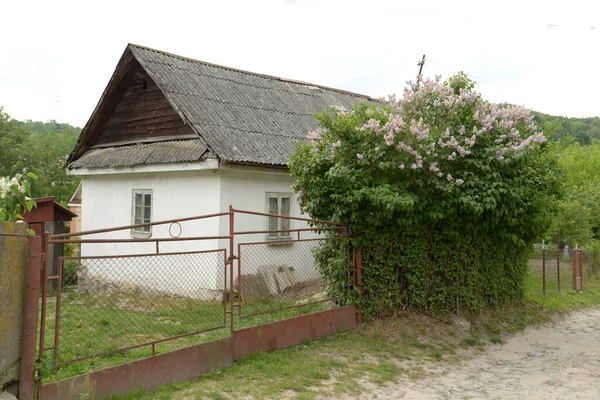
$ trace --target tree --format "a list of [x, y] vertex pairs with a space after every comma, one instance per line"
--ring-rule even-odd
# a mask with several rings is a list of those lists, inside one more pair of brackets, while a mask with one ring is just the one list
[[65, 164], [68, 155], [74, 148], [80, 129], [67, 124], [50, 121], [45, 123], [29, 121], [21, 122], [13, 119], [0, 108], [0, 176], [10, 176], [27, 171], [32, 171], [40, 177], [31, 186], [31, 196], [36, 197], [54, 196], [58, 202], [66, 203], [77, 187], [79, 178], [66, 175]]
[[551, 227], [546, 235], [546, 239], [553, 243], [563, 242], [573, 247], [577, 244], [585, 247], [600, 248], [600, 193], [600, 171], [598, 167], [600, 163], [600, 143], [597, 142], [587, 146], [583, 146], [572, 138], [554, 144], [551, 148], [552, 155], [559, 161], [562, 171], [560, 184], [564, 185], [565, 196], [558, 204], [558, 208], [553, 218]]
[[[302, 208], [314, 218], [344, 222], [361, 234], [354, 244], [363, 248], [366, 266], [363, 310], [375, 315], [398, 307], [410, 306], [433, 311], [455, 309], [460, 306], [476, 311], [486, 305], [499, 305], [521, 296], [530, 244], [547, 228], [552, 204], [559, 193], [556, 189], [556, 163], [541, 150], [546, 139], [538, 129], [528, 111], [520, 107], [500, 106], [484, 101], [474, 89], [474, 83], [461, 73], [444, 83], [437, 80], [424, 79], [407, 87], [401, 100], [392, 99], [379, 105], [360, 104], [348, 113], [332, 110], [317, 117], [323, 129], [309, 133], [310, 143], [301, 144], [289, 163]], [[321, 263], [324, 274], [337, 275]]]
[[23, 143], [23, 139], [27, 136], [28, 132], [18, 126], [16, 120], [12, 119], [9, 115], [4, 112], [2, 107], [0, 107], [0, 176], [11, 175], [11, 176], [23, 169], [22, 162], [22, 155], [24, 152]]

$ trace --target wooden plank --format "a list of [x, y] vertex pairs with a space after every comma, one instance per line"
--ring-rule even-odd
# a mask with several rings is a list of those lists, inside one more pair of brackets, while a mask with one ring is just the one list
[[167, 127], [171, 127], [184, 126], [185, 124], [178, 115], [170, 115], [168, 116], [160, 117], [135, 121], [130, 121], [106, 126], [103, 136], [112, 134], [113, 131], [127, 130], [151, 126]]
[[148, 81], [148, 85], [147, 89], [143, 89], [142, 83], [139, 83], [139, 85], [129, 85], [122, 95], [126, 96], [130, 96], [135, 94], [146, 93], [162, 93], [160, 89], [156, 84], [152, 83], [152, 86]]
[[159, 92], [148, 96], [144, 95], [139, 95], [131, 96], [122, 99], [116, 107], [115, 112], [119, 112], [125, 109], [139, 107], [143, 105], [145, 107], [155, 107], [163, 104], [168, 105], [170, 104], [166, 98], [162, 95], [163, 94]]
[[82, 132], [75, 150], [70, 159], [77, 158], [83, 154], [91, 144], [93, 144], [101, 134], [104, 126], [115, 108], [119, 100], [128, 80], [134, 75], [136, 67], [140, 65], [128, 49], [126, 50], [97, 105], [92, 117]]
[[156, 130], [161, 130], [173, 132], [174, 135], [176, 131], [187, 132], [192, 132], [191, 128], [190, 128], [183, 124], [148, 124], [146, 125], [133, 127], [120, 129], [115, 129], [110, 131], [106, 131], [102, 136], [102, 138], [107, 138], [109, 141], [111, 137], [120, 136], [125, 136], [132, 135], [140, 133], [158, 131]]
[[[171, 135], [159, 136], [154, 135], [150, 137], [144, 137], [143, 140], [144, 143], [152, 143], [164, 141], [180, 140], [184, 140], [197, 139], [199, 138], [196, 133], [189, 134]], [[139, 139], [135, 139], [133, 140], [128, 140], [112, 142], [106, 141], [102, 143], [98, 143], [90, 148], [103, 148], [115, 146], [120, 146], [134, 144], [139, 143]]]
[[141, 131], [134, 133], [117, 135], [117, 134], [106, 137], [102, 136], [96, 143], [96, 145], [103, 145], [104, 148], [108, 143], [121, 144], [126, 141], [131, 142], [139, 141], [143, 142], [147, 139], [157, 136], [163, 137], [167, 140], [172, 140], [182, 135], [189, 136], [198, 137], [191, 129], [189, 126], [183, 126], [179, 128], [158, 129]]
[[117, 123], [134, 121], [147, 119], [157, 117], [162, 117], [172, 115], [174, 114], [174, 111], [170, 106], [161, 108], [153, 109], [129, 110], [125, 112], [121, 112], [117, 115], [113, 115], [110, 119], [107, 124], [113, 125]]

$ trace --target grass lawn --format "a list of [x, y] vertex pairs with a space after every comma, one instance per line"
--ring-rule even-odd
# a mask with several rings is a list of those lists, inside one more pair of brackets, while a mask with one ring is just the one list
[[[224, 305], [220, 302], [212, 302], [185, 298], [150, 296], [136, 292], [96, 294], [82, 294], [71, 288], [64, 291], [60, 304], [60, 339], [58, 357], [58, 364], [80, 358], [155, 341], [201, 331], [207, 332], [155, 344], [155, 353], [162, 353], [229, 335], [229, 328], [224, 325]], [[152, 355], [152, 346], [144, 346], [99, 357], [95, 357], [54, 368], [52, 362], [53, 350], [47, 351], [40, 367], [43, 383], [49, 382], [88, 372], [108, 366], [120, 364]], [[240, 319], [235, 316], [235, 327], [245, 327], [331, 308], [331, 301], [319, 304], [304, 306]], [[243, 310], [246, 315], [297, 305], [298, 298], [293, 297], [261, 299], [245, 301]], [[47, 303], [45, 347], [54, 346], [56, 296], [49, 296]]]
[[488, 312], [471, 321], [470, 329], [465, 329], [451, 316], [435, 319], [421, 315], [408, 313], [362, 325], [355, 330], [294, 347], [270, 353], [261, 353], [242, 359], [234, 365], [200, 377], [194, 381], [166, 386], [152, 393], [133, 392], [121, 399], [177, 399], [282, 398], [309, 399], [319, 395], [325, 398], [357, 394], [369, 389], [369, 385], [380, 385], [397, 380], [399, 376], [419, 378], [427, 375], [429, 369], [455, 362], [475, 354], [485, 346], [503, 343], [503, 338], [527, 327], [552, 320], [556, 314], [600, 304], [600, 278], [584, 276], [584, 290], [578, 293], [571, 290], [571, 268], [566, 262], [562, 274], [562, 292], [557, 294], [555, 277], [547, 275], [547, 295], [542, 296], [541, 271], [532, 268], [526, 281], [526, 297], [524, 305]]

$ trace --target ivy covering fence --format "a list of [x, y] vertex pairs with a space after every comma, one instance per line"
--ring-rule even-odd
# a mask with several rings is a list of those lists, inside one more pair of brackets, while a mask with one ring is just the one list
[[[363, 290], [361, 304], [364, 315], [379, 315], [406, 308], [435, 312], [462, 310], [476, 312], [488, 306], [499, 306], [523, 297], [523, 285], [527, 270], [527, 257], [533, 242], [547, 227], [553, 205], [559, 196], [556, 163], [544, 151], [545, 136], [537, 128], [528, 110], [518, 106], [498, 105], [485, 101], [474, 89], [474, 83], [461, 73], [444, 82], [438, 78], [409, 82], [402, 99], [391, 98], [376, 104], [361, 104], [348, 111], [336, 109], [317, 115], [321, 128], [308, 134], [309, 141], [300, 145], [289, 164], [303, 210], [313, 218], [343, 222], [361, 234], [351, 240], [363, 250]], [[329, 281], [330, 291], [342, 290], [346, 279], [342, 269], [343, 262], [319, 262], [320, 271]], [[331, 260], [330, 254], [339, 254], [340, 260], [347, 255], [339, 242], [320, 248], [317, 260]]]

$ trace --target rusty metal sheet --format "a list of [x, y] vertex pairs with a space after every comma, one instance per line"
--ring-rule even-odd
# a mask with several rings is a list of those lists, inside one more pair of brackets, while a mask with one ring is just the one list
[[202, 374], [207, 373], [215, 369], [233, 365], [232, 350], [232, 337], [228, 337], [166, 353], [121, 365], [107, 368], [87, 374], [50, 383], [41, 386], [40, 400], [78, 400], [81, 394], [89, 394], [91, 398], [101, 398], [108, 395], [123, 395], [135, 389], [153, 390], [161, 386], [174, 382], [183, 382], [193, 379]]
[[356, 305], [349, 305], [343, 307], [266, 324], [234, 331], [233, 336], [233, 357], [236, 361], [244, 357], [260, 351], [265, 352], [289, 347], [309, 341], [339, 333], [356, 327]]

